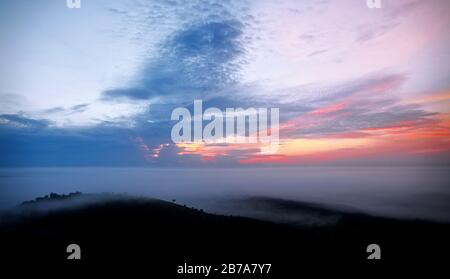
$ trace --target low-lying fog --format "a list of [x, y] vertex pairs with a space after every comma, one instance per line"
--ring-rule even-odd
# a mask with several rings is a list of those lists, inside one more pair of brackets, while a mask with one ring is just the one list
[[229, 200], [240, 200], [250, 197], [258, 196], [287, 199], [296, 201], [311, 202], [348, 210], [355, 210], [383, 216], [427, 219], [450, 222], [450, 197], [449, 168], [441, 167], [281, 167], [279, 168], [207, 168], [203, 169], [173, 168], [18, 168], [0, 169], [0, 209], [7, 209], [28, 200], [54, 192], [59, 194], [80, 191], [84, 193], [110, 192], [157, 198], [171, 201], [175, 199], [177, 203], [204, 209], [209, 212], [226, 214], [255, 215], [257, 211], [250, 211]]

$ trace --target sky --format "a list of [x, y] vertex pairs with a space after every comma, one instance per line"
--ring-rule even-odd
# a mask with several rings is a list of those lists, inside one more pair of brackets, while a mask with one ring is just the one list
[[[0, 0], [0, 152], [0, 166], [238, 166], [334, 164], [381, 165], [450, 164], [450, 2], [445, 0], [416, 1], [412, 0], [383, 0], [381, 8], [369, 9], [365, 0], [271, 1], [187, 1], [177, 0], [157, 1], [131, 0], [125, 1], [81, 0], [81, 9], [68, 9], [65, 0]], [[203, 108], [280, 108], [280, 146], [274, 154], [265, 154], [260, 144], [215, 144], [200, 142], [177, 144], [171, 140], [171, 130], [176, 121], [171, 121], [171, 112], [178, 107], [192, 108], [193, 100], [203, 100]]]

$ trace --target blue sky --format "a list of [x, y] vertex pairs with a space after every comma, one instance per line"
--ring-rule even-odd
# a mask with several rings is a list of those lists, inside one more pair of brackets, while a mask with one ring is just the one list
[[[0, 148], [2, 155], [0, 166], [140, 165], [167, 166], [288, 164], [352, 162], [449, 163], [450, 38], [449, 1], [384, 1], [382, 9], [368, 9], [363, 0], [327, 1], [123, 1], [83, 0], [81, 9], [67, 9], [64, 0], [10, 1], [0, 0], [1, 39], [0, 58], [2, 65], [0, 80]], [[280, 107], [281, 149], [270, 157], [260, 153], [260, 146], [212, 145], [204, 144], [178, 145], [171, 142], [170, 131], [174, 122], [170, 120], [171, 111], [177, 107], [191, 107], [194, 99], [202, 99], [205, 107]]]

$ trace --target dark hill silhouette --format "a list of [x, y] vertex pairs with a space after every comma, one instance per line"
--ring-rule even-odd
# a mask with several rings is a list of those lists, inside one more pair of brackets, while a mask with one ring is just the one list
[[[118, 267], [131, 264], [144, 266], [155, 272], [166, 274], [165, 279], [176, 275], [176, 267], [185, 263], [212, 264], [229, 263], [272, 263], [274, 274], [296, 272], [300, 265], [308, 266], [312, 263], [324, 263], [367, 264], [366, 246], [374, 242], [382, 247], [382, 261], [376, 264], [390, 264], [417, 262], [438, 262], [446, 259], [441, 257], [449, 247], [450, 225], [419, 221], [404, 221], [328, 209], [305, 203], [265, 198], [256, 198], [249, 202], [263, 202], [272, 206], [297, 211], [316, 212], [325, 216], [340, 216], [336, 223], [320, 226], [302, 226], [276, 223], [246, 218], [210, 214], [171, 202], [153, 199], [104, 194], [92, 195], [78, 193], [67, 196], [54, 195], [21, 205], [15, 213], [4, 214], [0, 228], [3, 263], [18, 261], [23, 263], [28, 261], [67, 264], [75, 264], [67, 259], [66, 246], [72, 243], [80, 244], [82, 251], [82, 260], [77, 265], [96, 267], [102, 264]], [[66, 206], [51, 206], [65, 202]]]

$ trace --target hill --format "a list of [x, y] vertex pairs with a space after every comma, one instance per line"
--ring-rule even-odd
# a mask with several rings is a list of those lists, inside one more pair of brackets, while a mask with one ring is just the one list
[[298, 202], [265, 198], [255, 198], [239, 201], [250, 205], [263, 203], [275, 208], [320, 216], [335, 216], [336, 222], [312, 226], [293, 224], [284, 224], [247, 218], [211, 214], [195, 209], [162, 200], [105, 194], [90, 195], [78, 193], [71, 196], [50, 196], [22, 204], [13, 212], [3, 214], [0, 229], [3, 263], [14, 262], [41, 262], [66, 265], [73, 265], [73, 261], [67, 260], [66, 246], [72, 243], [78, 244], [82, 251], [82, 258], [76, 265], [95, 267], [105, 265], [114, 267], [133, 266], [144, 266], [157, 273], [177, 276], [177, 267], [186, 263], [218, 266], [220, 272], [220, 264], [237, 263], [271, 263], [273, 267], [272, 273], [295, 273], [300, 265], [310, 266], [319, 263], [368, 264], [366, 247], [373, 242], [381, 246], [382, 260], [375, 264], [392, 264], [418, 262], [436, 264], [445, 260], [445, 251], [450, 247], [448, 239], [450, 228], [449, 224], [440, 224], [421, 221], [404, 221], [342, 211], [335, 211], [315, 205]]

